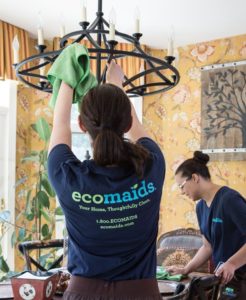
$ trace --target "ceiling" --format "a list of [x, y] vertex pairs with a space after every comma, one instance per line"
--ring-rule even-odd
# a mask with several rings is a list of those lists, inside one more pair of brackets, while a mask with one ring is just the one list
[[[130, 34], [134, 33], [134, 15], [137, 6], [140, 12], [140, 30], [143, 34], [141, 42], [151, 47], [160, 49], [167, 48], [168, 42], [168, 37], [173, 32], [176, 47], [227, 37], [244, 34], [246, 33], [246, 19], [245, 15], [246, 7], [246, 0], [168, 0], [104, 0], [103, 5], [104, 18], [108, 21], [110, 12], [113, 6], [116, 13], [116, 29], [122, 32]], [[24, 29], [28, 31], [32, 37], [37, 37], [37, 27], [40, 21], [43, 26], [44, 34], [46, 39], [51, 39], [55, 36], [59, 36], [61, 24], [65, 24], [66, 33], [80, 29], [78, 24], [80, 20], [83, 0], [0, 0], [0, 19]], [[87, 19], [91, 22], [95, 19], [97, 7], [97, 0], [87, 0]], [[41, 18], [38, 16], [41, 11]]]

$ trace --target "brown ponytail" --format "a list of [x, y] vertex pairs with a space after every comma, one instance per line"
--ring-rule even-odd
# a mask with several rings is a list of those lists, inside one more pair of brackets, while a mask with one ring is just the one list
[[130, 128], [132, 120], [131, 115], [131, 108], [130, 101], [126, 94], [118, 87], [110, 84], [105, 84], [96, 87], [89, 91], [83, 100], [80, 111], [80, 119], [82, 123], [88, 131], [93, 141], [93, 156], [95, 163], [102, 166], [115, 165], [122, 166], [126, 168], [133, 167], [138, 177], [142, 177], [144, 172], [144, 167], [149, 156], [148, 152], [145, 148], [138, 144], [134, 144], [123, 138], [124, 133]]

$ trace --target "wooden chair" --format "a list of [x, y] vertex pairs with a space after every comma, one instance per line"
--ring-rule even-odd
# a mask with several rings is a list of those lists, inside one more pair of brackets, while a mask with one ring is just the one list
[[190, 285], [189, 286], [189, 294], [187, 299], [192, 300], [217, 300], [219, 292], [220, 282], [220, 278], [217, 277], [213, 275], [208, 275], [210, 276], [198, 277], [194, 277], [191, 281]]
[[[198, 250], [203, 244], [202, 237], [199, 230], [192, 228], [183, 228], [168, 232], [163, 234], [158, 238], [157, 245], [157, 265], [161, 265], [165, 267], [173, 265], [181, 266], [185, 266], [194, 256]], [[203, 265], [203, 266], [196, 270], [197, 272], [210, 273], [212, 270], [210, 261], [209, 261]]]
[[42, 249], [52, 249], [56, 250], [63, 249], [64, 247], [64, 239], [56, 239], [52, 240], [44, 241], [37, 240], [39, 241], [29, 241], [23, 242], [18, 245], [18, 247], [20, 251], [23, 255], [25, 260], [26, 266], [26, 270], [32, 271], [33, 267], [36, 266], [36, 270], [43, 271], [47, 271], [52, 269], [61, 267], [62, 266], [65, 253], [62, 251], [48, 267], [44, 267], [37, 258], [40, 255], [37, 255], [37, 251], [39, 251], [39, 254]]
[[164, 300], [188, 300], [189, 290], [188, 286], [183, 283], [179, 283], [176, 288], [174, 294], [175, 295], [169, 296], [165, 296], [161, 298]]

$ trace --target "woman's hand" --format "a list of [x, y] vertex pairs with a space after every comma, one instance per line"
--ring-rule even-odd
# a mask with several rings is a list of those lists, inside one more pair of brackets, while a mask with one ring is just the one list
[[124, 79], [124, 74], [120, 66], [113, 61], [112, 60], [108, 67], [106, 75], [106, 82], [109, 83], [113, 84], [121, 88], [122, 88], [122, 84]]
[[178, 274], [185, 275], [189, 272], [187, 272], [185, 267], [169, 266], [171, 267], [165, 267], [165, 270], [171, 275], [176, 275]]
[[230, 262], [228, 261], [224, 263], [218, 268], [218, 269], [215, 273], [215, 274], [217, 277], [221, 277], [221, 282], [222, 284], [226, 284], [230, 281], [231, 281], [234, 276], [235, 271], [236, 269], [234, 265]]

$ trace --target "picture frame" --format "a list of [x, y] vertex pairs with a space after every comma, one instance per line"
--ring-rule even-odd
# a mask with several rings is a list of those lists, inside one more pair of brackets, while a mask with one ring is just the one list
[[240, 61], [238, 62], [234, 62], [203, 67], [201, 74], [201, 149], [204, 153], [208, 153], [212, 161], [213, 160], [246, 160], [246, 61]]

